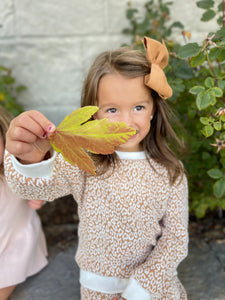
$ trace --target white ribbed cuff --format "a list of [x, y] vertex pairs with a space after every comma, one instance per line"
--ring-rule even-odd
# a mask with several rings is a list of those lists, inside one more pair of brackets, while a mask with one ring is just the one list
[[151, 300], [151, 297], [148, 291], [143, 288], [142, 287], [138, 281], [136, 281], [132, 276], [129, 281], [128, 285], [123, 293], [122, 292], [122, 297], [123, 297], [127, 300]]
[[52, 157], [47, 160], [38, 163], [23, 165], [25, 164], [21, 164], [12, 154], [11, 157], [12, 163], [16, 171], [23, 175], [24, 176], [34, 178], [47, 178], [51, 177], [53, 170], [54, 161], [57, 153], [54, 150]]
[[99, 292], [112, 294], [115, 293], [122, 293], [122, 296], [127, 300], [151, 300], [151, 297], [147, 290], [146, 290], [132, 277], [129, 279], [114, 277], [110, 277], [99, 275], [95, 273], [87, 271], [80, 269], [80, 283], [83, 287]]
[[80, 272], [80, 284], [84, 287], [98, 292], [105, 293], [113, 294], [114, 293], [122, 293], [125, 289], [126, 288], [129, 281], [129, 279], [120, 278], [116, 277], [110, 277], [99, 275], [95, 273], [87, 271], [81, 269]]

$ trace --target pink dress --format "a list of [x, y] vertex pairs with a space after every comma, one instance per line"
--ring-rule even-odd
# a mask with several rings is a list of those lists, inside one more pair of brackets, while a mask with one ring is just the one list
[[18, 284], [24, 281], [27, 277], [35, 274], [47, 265], [47, 252], [46, 243], [43, 231], [42, 231], [40, 219], [36, 211], [29, 207], [27, 201], [19, 198], [11, 191], [6, 182], [5, 179], [0, 178], [0, 288]]

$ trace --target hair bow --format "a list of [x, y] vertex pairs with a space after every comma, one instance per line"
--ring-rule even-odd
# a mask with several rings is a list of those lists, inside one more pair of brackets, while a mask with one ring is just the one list
[[143, 42], [145, 48], [147, 60], [151, 63], [151, 69], [150, 74], [146, 75], [145, 78], [145, 84], [158, 93], [161, 98], [166, 99], [172, 96], [172, 90], [169, 84], [168, 84], [166, 76], [163, 70], [167, 65], [168, 63], [169, 58], [169, 54], [164, 42], [163, 40], [163, 44], [153, 39], [146, 37], [144, 37]]

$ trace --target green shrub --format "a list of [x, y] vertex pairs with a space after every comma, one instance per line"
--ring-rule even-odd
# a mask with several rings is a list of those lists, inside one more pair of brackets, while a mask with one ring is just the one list
[[19, 95], [19, 93], [25, 89], [25, 86], [21, 85], [17, 85], [16, 82], [15, 78], [11, 75], [11, 70], [3, 66], [0, 66], [0, 105], [2, 106], [9, 111], [12, 115], [16, 116], [17, 115], [23, 111], [23, 107], [17, 101], [17, 99]]
[[[173, 89], [173, 95], [169, 100], [185, 130], [181, 132], [178, 130], [178, 135], [185, 140], [188, 152], [186, 156], [182, 158], [188, 174], [190, 197], [190, 211], [194, 213], [198, 218], [204, 217], [208, 210], [225, 210], [225, 99], [223, 93], [225, 86], [225, 70], [224, 66], [225, 58], [225, 28], [222, 23], [223, 6], [221, 2], [216, 8], [214, 0], [203, 0], [196, 3], [198, 7], [204, 10], [201, 21], [206, 22], [217, 17], [217, 22], [220, 29], [214, 33], [209, 33], [207, 38], [200, 43], [188, 43], [187, 39], [191, 33], [185, 31], [181, 22], [169, 23], [170, 19], [170, 7], [172, 2], [163, 2], [163, 0], [153, 1], [147, 1], [144, 7], [145, 11], [143, 17], [140, 17], [138, 8], [133, 8], [129, 1], [126, 15], [130, 23], [130, 28], [123, 29], [123, 33], [131, 35], [131, 43], [134, 47], [143, 49], [141, 40], [145, 35], [159, 40], [164, 39], [170, 54], [170, 61], [165, 70], [167, 75], [168, 81]], [[186, 42], [184, 46], [177, 44], [170, 38], [174, 28], [179, 28]]]

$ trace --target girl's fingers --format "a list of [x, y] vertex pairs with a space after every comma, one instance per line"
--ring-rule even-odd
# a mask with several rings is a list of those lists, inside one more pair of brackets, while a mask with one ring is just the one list
[[43, 114], [37, 111], [27, 111], [14, 118], [11, 122], [8, 130], [6, 136], [6, 147], [7, 151], [26, 163], [32, 163], [37, 162], [42, 160], [45, 155], [51, 148], [51, 146], [48, 139], [46, 139], [51, 133], [55, 131], [55, 127], [53, 123], [48, 120]]
[[28, 203], [28, 205], [32, 208], [36, 210], [41, 208], [43, 206], [44, 202], [43, 200], [29, 200]]
[[[12, 131], [11, 135], [11, 139], [16, 141], [20, 141], [26, 143], [34, 143], [36, 141], [38, 132], [37, 133], [38, 129], [38, 127], [36, 131], [34, 128], [31, 132], [29, 129], [22, 128], [24, 127], [18, 127], [18, 126]], [[41, 129], [39, 130], [40, 132], [41, 130]], [[35, 127], [34, 125], [33, 127]]]
[[[21, 128], [25, 129], [26, 131], [31, 133], [37, 137], [42, 138], [44, 138], [51, 133], [54, 132], [55, 128], [54, 124], [49, 121], [43, 114], [37, 111], [27, 111], [29, 112], [22, 113], [19, 117], [15, 119], [15, 122], [14, 127]], [[15, 135], [21, 133], [15, 132], [14, 132]]]
[[31, 111], [33, 112], [31, 116], [32, 120], [42, 127], [42, 131], [39, 136], [41, 138], [45, 137], [49, 135], [55, 131], [55, 125], [51, 122], [41, 113], [37, 111]]

